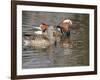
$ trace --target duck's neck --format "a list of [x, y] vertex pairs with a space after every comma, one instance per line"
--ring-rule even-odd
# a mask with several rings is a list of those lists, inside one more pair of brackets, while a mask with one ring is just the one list
[[44, 32], [48, 29], [45, 29], [41, 32]]

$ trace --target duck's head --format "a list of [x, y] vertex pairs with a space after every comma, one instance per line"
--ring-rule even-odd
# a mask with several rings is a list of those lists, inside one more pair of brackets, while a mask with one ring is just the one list
[[48, 27], [49, 25], [45, 23], [41, 23], [40, 26], [40, 27], [43, 33], [44, 32], [48, 29]]
[[67, 19], [62, 22], [63, 24], [67, 24], [72, 25], [72, 21], [69, 19]]

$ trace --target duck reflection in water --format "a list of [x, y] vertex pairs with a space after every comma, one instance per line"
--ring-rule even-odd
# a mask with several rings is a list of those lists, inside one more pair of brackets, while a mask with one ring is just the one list
[[71, 48], [72, 46], [72, 42], [70, 38], [70, 36], [63, 36], [65, 35], [61, 36], [60, 45], [61, 48]]

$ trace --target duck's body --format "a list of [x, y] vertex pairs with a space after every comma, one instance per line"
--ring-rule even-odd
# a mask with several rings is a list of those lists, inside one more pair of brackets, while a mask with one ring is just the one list
[[40, 27], [35, 27], [32, 29], [40, 29], [36, 31], [35, 30], [33, 34], [35, 35], [33, 36], [34, 35], [29, 36], [29, 39], [24, 39], [24, 46], [29, 46], [33, 48], [39, 48], [44, 49], [42, 48], [47, 48], [55, 43], [55, 41], [59, 41], [57, 40], [61, 41], [58, 39], [59, 33], [57, 33], [57, 30], [56, 32], [53, 26], [48, 26], [45, 24], [41, 24]]
[[[45, 36], [43, 35], [37, 35], [33, 36], [33, 39], [24, 39], [24, 46], [33, 47], [31, 48], [36, 48], [39, 49], [37, 48], [41, 49], [39, 48], [43, 49], [49, 47], [50, 45], [49, 39]], [[29, 37], [30, 37], [30, 36], [29, 35]]]
[[48, 40], [44, 38], [36, 38], [35, 40], [31, 40], [30, 42], [32, 47], [35, 48], [39, 48], [44, 49], [50, 46], [50, 44], [49, 40]]

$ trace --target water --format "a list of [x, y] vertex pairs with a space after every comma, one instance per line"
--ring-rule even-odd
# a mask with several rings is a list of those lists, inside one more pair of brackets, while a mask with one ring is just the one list
[[86, 53], [87, 49], [84, 49], [84, 46], [86, 45], [83, 45], [84, 43], [79, 36], [80, 36], [80, 31], [75, 34], [76, 33], [72, 31], [71, 34], [70, 38], [65, 38], [60, 40], [60, 42], [57, 42], [55, 46], [55, 44], [51, 45], [53, 46], [46, 49], [35, 49], [28, 47], [27, 49], [23, 50], [22, 56], [23, 68], [37, 68], [52, 67], [62, 67], [67, 66], [65, 67], [70, 66], [85, 66], [89, 64], [88, 61], [88, 55], [87, 51]]
[[[67, 67], [72, 66], [70, 67], [75, 66], [85, 66], [89, 65], [89, 52], [88, 48], [89, 50], [88, 37], [88, 24], [86, 22], [88, 21], [86, 21], [88, 17], [85, 17], [88, 15], [80, 15], [77, 19], [80, 20], [79, 23], [77, 21], [77, 24], [81, 23], [82, 24], [78, 25], [74, 24], [75, 27], [75, 25], [77, 26], [81, 26], [80, 28], [76, 29], [74, 29], [74, 26], [72, 29], [70, 35], [71, 33], [70, 37], [68, 37], [60, 36], [60, 41], [57, 41], [49, 47], [48, 48], [40, 49], [41, 48], [37, 49], [32, 47], [24, 47], [23, 45], [22, 58], [22, 67], [23, 69], [40, 68], [57, 67]], [[23, 33], [27, 33], [31, 34], [33, 33], [32, 30], [31, 26], [30, 26], [27, 28], [26, 29], [24, 25], [23, 28], [24, 29], [26, 30], [23, 30]], [[75, 16], [76, 14], [75, 15], [71, 14], [69, 16], [76, 19]], [[27, 22], [26, 18], [24, 22], [24, 18], [22, 23], [26, 25], [25, 21]], [[31, 24], [31, 20], [32, 21], [30, 18], [30, 22], [28, 19], [28, 24]], [[22, 16], [25, 17], [26, 17], [26, 15]], [[30, 12], [32, 15], [33, 13], [32, 11], [32, 13]], [[37, 22], [37, 21], [38, 20], [34, 21]], [[50, 21], [48, 20], [47, 20], [48, 22]], [[50, 18], [50, 13], [49, 16]], [[68, 17], [68, 14], [67, 15]], [[53, 22], [52, 23], [53, 25]]]

